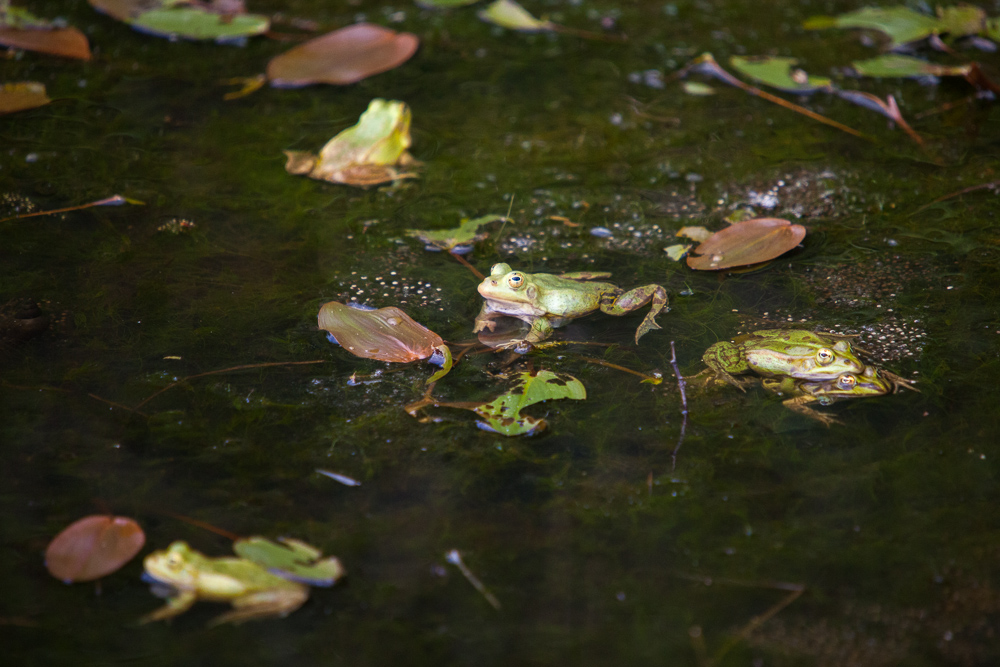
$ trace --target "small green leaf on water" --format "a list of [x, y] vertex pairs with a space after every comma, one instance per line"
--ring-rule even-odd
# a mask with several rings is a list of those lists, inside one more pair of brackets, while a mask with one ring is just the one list
[[518, 374], [515, 385], [506, 393], [487, 403], [478, 406], [473, 410], [486, 421], [479, 423], [481, 427], [508, 436], [534, 434], [544, 429], [546, 425], [544, 420], [521, 414], [521, 409], [542, 401], [567, 398], [577, 400], [586, 399], [586, 391], [582, 383], [574, 377], [564, 374], [543, 370], [536, 373], [524, 372]]
[[463, 219], [458, 227], [441, 230], [431, 230], [409, 229], [405, 233], [420, 240], [429, 246], [445, 251], [450, 252], [458, 246], [469, 245], [486, 238], [487, 233], [479, 232], [480, 227], [493, 222], [505, 220], [506, 216], [493, 214], [473, 219]]
[[417, 165], [407, 150], [411, 144], [410, 130], [411, 114], [409, 107], [401, 101], [389, 101], [377, 98], [371, 101], [366, 111], [361, 115], [357, 124], [337, 134], [322, 148], [318, 156], [304, 151], [284, 151], [288, 159], [285, 168], [289, 173], [308, 176], [315, 179], [361, 187], [367, 187], [399, 179], [416, 177], [416, 174], [398, 170], [403, 167]]
[[837, 16], [819, 16], [808, 19], [803, 24], [806, 29], [843, 28], [856, 28], [876, 30], [884, 33], [889, 37], [893, 48], [909, 42], [920, 40], [944, 31], [947, 25], [935, 17], [920, 13], [908, 8], [900, 7], [882, 8], [867, 7]]
[[683, 257], [691, 248], [693, 244], [677, 244], [663, 248], [669, 258], [675, 261], [680, 261]]
[[709, 85], [704, 83], [692, 81], [684, 81], [681, 86], [686, 94], [697, 96], [708, 96], [716, 94], [715, 89]]
[[520, 5], [512, 0], [496, 0], [484, 9], [479, 11], [478, 15], [481, 20], [512, 30], [524, 32], [532, 32], [553, 30], [554, 26], [551, 22], [537, 19]]
[[52, 100], [47, 96], [44, 84], [35, 82], [0, 83], [0, 114], [4, 114], [39, 107], [47, 104]]
[[861, 76], [880, 77], [905, 77], [938, 76], [965, 76], [970, 71], [970, 65], [946, 66], [932, 63], [910, 56], [891, 54], [884, 54], [875, 58], [853, 62], [852, 66]]
[[314, 586], [331, 586], [344, 575], [344, 570], [339, 560], [335, 557], [320, 558], [322, 554], [320, 550], [304, 542], [290, 538], [279, 538], [278, 543], [259, 536], [254, 536], [237, 540], [233, 543], [233, 551], [240, 557], [255, 562], [274, 574], [290, 580]]
[[732, 56], [729, 63], [737, 70], [745, 75], [769, 86], [783, 91], [807, 94], [830, 87], [831, 79], [824, 77], [814, 77], [795, 67], [798, 61], [794, 58], [788, 57], [766, 56], [747, 57], [741, 56]]
[[755, 264], [773, 259], [797, 246], [806, 235], [806, 229], [800, 225], [793, 225], [787, 220], [771, 218], [760, 218], [734, 224], [714, 234], [689, 254], [686, 261], [689, 267], [696, 270], [719, 270], [728, 268]]
[[175, 39], [230, 41], [267, 32], [270, 26], [270, 20], [264, 16], [249, 14], [221, 15], [194, 7], [181, 7], [172, 9], [158, 9], [142, 13], [130, 22], [133, 28], [143, 32]]

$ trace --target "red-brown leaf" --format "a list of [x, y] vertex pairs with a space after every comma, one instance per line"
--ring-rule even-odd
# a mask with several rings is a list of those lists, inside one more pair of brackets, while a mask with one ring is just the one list
[[804, 226], [791, 224], [788, 220], [771, 218], [763, 218], [743, 221], [715, 233], [693, 251], [700, 256], [689, 255], [686, 263], [694, 270], [719, 270], [732, 267], [754, 264], [775, 258], [797, 246], [807, 234]]
[[318, 316], [319, 329], [329, 331], [343, 348], [357, 356], [391, 362], [408, 362], [427, 358], [434, 354], [435, 348], [445, 345], [441, 337], [415, 321], [398, 307], [388, 307], [375, 310], [361, 310], [334, 301], [323, 304]]
[[313, 39], [273, 58], [267, 66], [267, 76], [273, 87], [297, 87], [318, 83], [341, 85], [351, 84], [371, 76], [397, 67], [410, 58], [420, 45], [418, 37], [410, 33], [399, 33], [376, 25], [358, 23]]
[[137, 523], [130, 518], [101, 515], [92, 515], [76, 521], [57, 535], [46, 549], [45, 564], [51, 575], [67, 583], [94, 580], [116, 571], [135, 556], [145, 543], [145, 535]]
[[91, 56], [88, 42], [84, 34], [75, 28], [43, 29], [18, 29], [5, 27], [0, 29], [0, 44], [14, 48], [35, 51], [53, 55], [84, 60], [89, 60]]

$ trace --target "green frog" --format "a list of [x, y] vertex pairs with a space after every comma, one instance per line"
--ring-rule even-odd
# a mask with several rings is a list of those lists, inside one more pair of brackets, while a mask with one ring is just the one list
[[737, 337], [733, 342], [721, 341], [708, 348], [701, 359], [715, 374], [715, 379], [724, 381], [743, 389], [742, 384], [731, 375], [752, 372], [769, 377], [777, 376], [816, 381], [834, 379], [844, 374], [861, 374], [865, 367], [852, 349], [851, 342], [852, 337], [829, 333], [820, 333], [804, 330], [776, 330], [757, 331]]
[[898, 391], [903, 388], [915, 391], [919, 391], [912, 383], [892, 373], [869, 365], [864, 367], [861, 373], [845, 373], [833, 378], [822, 380], [803, 380], [790, 377], [761, 379], [764, 388], [779, 395], [790, 395], [782, 402], [786, 407], [805, 416], [815, 419], [827, 426], [840, 421], [834, 417], [814, 410], [812, 404], [827, 405], [841, 399], [880, 396]]
[[141, 623], [167, 619], [180, 614], [189, 609], [197, 599], [230, 603], [234, 609], [215, 618], [210, 625], [229, 622], [238, 623], [243, 621], [271, 616], [284, 616], [299, 608], [308, 598], [309, 593], [306, 585], [285, 579], [270, 572], [260, 565], [247, 559], [232, 557], [208, 557], [192, 549], [184, 541], [175, 541], [167, 549], [150, 553], [144, 560], [146, 578], [156, 584], [164, 584], [171, 589], [167, 604], [142, 618]]
[[667, 309], [668, 297], [664, 287], [654, 284], [639, 287], [625, 291], [613, 284], [596, 280], [610, 277], [610, 273], [598, 272], [579, 272], [556, 275], [543, 273], [531, 274], [513, 270], [506, 262], [493, 265], [490, 273], [477, 288], [486, 301], [475, 320], [474, 333], [486, 330], [493, 331], [496, 325], [495, 319], [502, 316], [518, 318], [529, 324], [531, 328], [521, 343], [535, 344], [550, 336], [553, 328], [561, 326], [573, 319], [599, 310], [610, 315], [623, 315], [651, 303], [651, 309], [636, 330], [635, 342], [651, 330], [661, 328], [655, 321], [656, 315]]

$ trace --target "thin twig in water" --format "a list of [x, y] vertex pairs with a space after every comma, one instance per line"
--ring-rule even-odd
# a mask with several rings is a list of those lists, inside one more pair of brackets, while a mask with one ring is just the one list
[[677, 455], [683, 443], [686, 431], [688, 412], [685, 389], [685, 382], [683, 377], [680, 373], [677, 363], [674, 340], [670, 342], [671, 350], [671, 357], [670, 362], [677, 380], [680, 393], [682, 408], [681, 412], [682, 416], [682, 422], [678, 441], [671, 455], [672, 463], [672, 472], [676, 467], [676, 463]]
[[461, 559], [461, 555], [459, 551], [453, 549], [445, 554], [445, 557], [448, 562], [455, 565], [475, 589], [482, 594], [491, 605], [498, 610], [501, 608], [500, 602], [468, 568]]
[[296, 365], [303, 365], [325, 363], [327, 360], [312, 360], [310, 361], [280, 362], [271, 362], [255, 364], [241, 365], [228, 368], [210, 371], [185, 377], [170, 384], [153, 393], [137, 405], [135, 409], [137, 410], [157, 396], [172, 388], [189, 380], [201, 377], [241, 370], [279, 366]]
[[467, 267], [478, 279], [482, 280], [486, 277], [462, 256], [453, 252], [447, 253], [459, 262]]

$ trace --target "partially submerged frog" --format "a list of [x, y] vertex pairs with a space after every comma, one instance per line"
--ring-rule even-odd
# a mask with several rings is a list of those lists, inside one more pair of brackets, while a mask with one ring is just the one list
[[306, 585], [285, 579], [270, 572], [260, 565], [247, 559], [232, 557], [208, 557], [192, 549], [184, 541], [176, 541], [165, 550], [153, 552], [144, 559], [146, 578], [170, 588], [166, 605], [142, 618], [141, 623], [167, 619], [182, 613], [190, 608], [197, 599], [230, 603], [234, 609], [215, 618], [210, 625], [231, 622], [238, 623], [247, 620], [272, 616], [284, 616], [299, 608], [308, 598], [309, 593]]
[[873, 366], [866, 366], [862, 372], [857, 374], [845, 373], [834, 378], [822, 380], [801, 380], [790, 377], [761, 379], [764, 388], [780, 395], [790, 395], [782, 402], [786, 407], [800, 414], [817, 420], [828, 426], [840, 421], [834, 417], [814, 410], [812, 404], [827, 405], [842, 399], [881, 396], [904, 388], [919, 392], [910, 382], [890, 372], [878, 369]]
[[635, 332], [635, 342], [650, 330], [662, 328], [655, 322], [656, 315], [667, 308], [668, 300], [665, 288], [659, 285], [652, 284], [625, 291], [613, 284], [595, 280], [610, 277], [609, 273], [580, 272], [557, 275], [543, 273], [529, 274], [513, 270], [506, 262], [493, 265], [490, 273], [477, 288], [486, 301], [475, 320], [474, 333], [485, 330], [494, 331], [497, 317], [506, 316], [521, 319], [531, 326], [523, 341], [530, 344], [538, 343], [551, 335], [553, 328], [561, 326], [573, 319], [599, 310], [609, 315], [625, 315], [651, 302], [651, 309]]
[[804, 330], [763, 330], [737, 337], [733, 342], [721, 341], [710, 346], [701, 358], [717, 378], [743, 389], [742, 384], [732, 375], [751, 372], [767, 377], [779, 376], [797, 379], [818, 381], [834, 379], [843, 374], [861, 374], [865, 367], [851, 347], [851, 337], [828, 333], [820, 333]]

